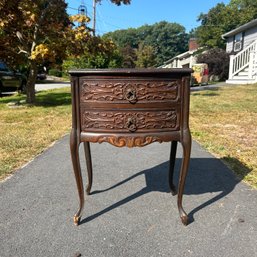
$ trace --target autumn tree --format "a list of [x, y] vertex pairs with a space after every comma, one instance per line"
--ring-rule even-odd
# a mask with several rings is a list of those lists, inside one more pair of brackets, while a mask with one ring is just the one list
[[68, 43], [66, 51], [67, 53], [67, 57], [64, 61], [62, 67], [66, 73], [73, 68], [102, 68], [117, 67], [121, 65], [121, 57], [118, 51], [116, 45], [112, 41], [108, 39], [104, 39], [98, 36], [93, 36], [92, 29], [88, 25], [90, 21], [89, 17], [81, 14], [70, 16], [71, 24], [68, 29], [65, 36]]
[[37, 75], [38, 65], [46, 60], [54, 61], [65, 53], [64, 48], [66, 42], [63, 40], [65, 31], [69, 23], [68, 16], [66, 12], [66, 4], [64, 0], [36, 0], [32, 1], [26, 0], [22, 1], [8, 0], [1, 0], [0, 5], [0, 28], [1, 58], [7, 61], [19, 62], [28, 66], [29, 71], [26, 90], [27, 90], [27, 103], [35, 103], [35, 83]]

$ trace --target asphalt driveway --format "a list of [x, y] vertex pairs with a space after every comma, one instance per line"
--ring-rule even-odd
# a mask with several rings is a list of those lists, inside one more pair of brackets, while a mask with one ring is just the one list
[[[107, 144], [93, 144], [92, 149], [94, 180], [91, 195], [87, 198], [82, 218], [82, 223], [79, 227], [74, 226], [72, 217], [78, 206], [78, 199], [69, 152], [69, 139], [67, 135], [27, 165], [18, 171], [10, 178], [0, 184], [0, 257], [15, 256], [29, 257], [42, 256], [59, 256], [71, 257], [75, 256], [118, 257], [133, 256], [137, 257], [152, 256], [191, 256], [252, 257], [257, 256], [257, 216], [256, 212], [257, 200], [257, 192], [235, 178], [231, 171], [220, 161], [202, 149], [197, 143], [193, 143], [192, 154], [183, 203], [185, 209], [189, 214], [191, 223], [187, 227], [183, 226], [178, 215], [176, 200], [169, 192], [167, 180], [168, 173], [168, 163], [170, 144], [166, 143], [161, 144], [155, 143], [143, 148], [117, 148]], [[176, 169], [177, 173], [181, 160], [181, 151], [179, 147]], [[82, 170], [86, 169], [82, 151]]]

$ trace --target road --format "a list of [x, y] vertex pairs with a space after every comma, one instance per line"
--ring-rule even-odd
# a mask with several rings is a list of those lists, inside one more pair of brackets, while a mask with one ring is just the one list
[[[41, 83], [36, 83], [35, 86], [35, 90], [38, 92], [44, 90], [54, 89], [66, 87], [70, 87], [70, 82], [66, 81], [67, 82], [59, 82], [55, 81], [57, 82]], [[215, 85], [210, 84], [207, 86], [205, 86], [191, 87], [191, 91], [199, 91], [211, 89], [216, 88], [223, 86], [230, 86], [230, 84], [226, 84], [225, 82], [219, 82], [221, 83], [213, 84]], [[1, 93], [4, 95], [8, 95], [16, 93], [14, 92], [7, 92], [5, 93]]]
[[70, 82], [56, 82], [52, 83], [46, 83], [40, 84], [42, 83], [36, 83], [35, 87], [36, 91], [39, 91], [53, 89], [66, 87], [70, 87]]

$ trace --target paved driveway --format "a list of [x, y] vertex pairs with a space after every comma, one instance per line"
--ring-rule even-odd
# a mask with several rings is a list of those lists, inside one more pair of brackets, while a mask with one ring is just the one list
[[[15, 256], [29, 257], [42, 256], [72, 257], [81, 254], [81, 256], [112, 257], [176, 256], [227, 257], [252, 257], [257, 256], [257, 219], [256, 215], [257, 197], [257, 192], [235, 178], [231, 171], [220, 162], [201, 148], [197, 143], [193, 142], [192, 157], [184, 197], [184, 208], [189, 214], [191, 222], [187, 227], [183, 226], [178, 215], [176, 200], [169, 192], [167, 180], [168, 162], [170, 145], [166, 143], [160, 144], [156, 143], [143, 148], [117, 148], [107, 144], [93, 144], [92, 149], [94, 176], [92, 194], [87, 199], [82, 219], [82, 224], [77, 227], [73, 225], [72, 217], [78, 206], [78, 199], [69, 152], [69, 139], [67, 135], [23, 168], [16, 172], [11, 178], [0, 184], [0, 257]], [[179, 147], [176, 169], [178, 175], [178, 168], [181, 162], [181, 151]], [[86, 170], [82, 151], [82, 170]]]

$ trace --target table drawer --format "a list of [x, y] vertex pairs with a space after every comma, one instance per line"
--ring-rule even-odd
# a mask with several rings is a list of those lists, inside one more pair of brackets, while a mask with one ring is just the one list
[[144, 80], [136, 79], [138, 80], [111, 79], [113, 80], [95, 79], [93, 80], [81, 78], [80, 85], [80, 103], [92, 102], [99, 103], [99, 102], [106, 103], [133, 103], [164, 102], [177, 102], [180, 98], [181, 81], [172, 79], [154, 80]]
[[81, 109], [81, 131], [86, 132], [116, 132], [120, 133], [129, 132], [151, 132], [168, 131], [172, 131], [179, 130], [180, 118], [179, 113], [180, 109], [175, 107], [175, 108], [167, 110], [106, 110], [102, 110]]

